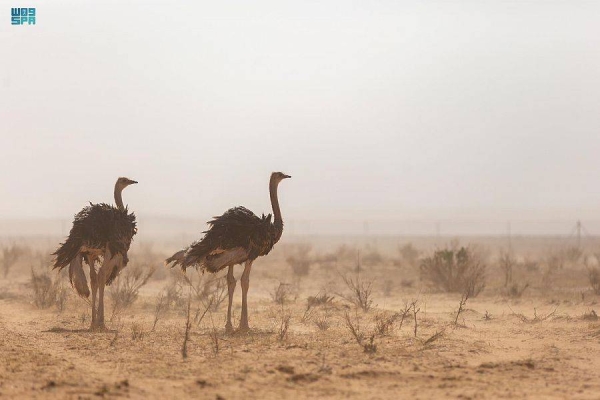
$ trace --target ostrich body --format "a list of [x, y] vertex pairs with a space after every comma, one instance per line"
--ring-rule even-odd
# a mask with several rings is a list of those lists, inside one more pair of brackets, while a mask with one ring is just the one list
[[[68, 266], [71, 284], [81, 297], [89, 298], [90, 292], [82, 264], [83, 260], [88, 264], [90, 271], [89, 275], [92, 292], [92, 315], [91, 330], [104, 330], [104, 287], [111, 284], [128, 262], [127, 254], [132, 240], [137, 231], [135, 217], [123, 204], [121, 193], [124, 188], [138, 182], [122, 177], [116, 181], [114, 192], [116, 207], [103, 203], [89, 205], [76, 214], [68, 238], [53, 254], [55, 258], [53, 268], [61, 270]], [[102, 265], [96, 270], [95, 263], [102, 259]]]
[[277, 190], [280, 182], [291, 176], [275, 171], [271, 176], [269, 186], [270, 196], [274, 219], [271, 223], [271, 214], [259, 217], [244, 207], [234, 207], [209, 222], [210, 228], [204, 232], [204, 237], [187, 248], [176, 253], [165, 261], [173, 267], [179, 264], [184, 272], [190, 266], [200, 267], [204, 271], [214, 273], [228, 267], [227, 279], [228, 287], [228, 305], [226, 331], [231, 332], [233, 328], [231, 320], [232, 301], [236, 283], [233, 273], [233, 267], [237, 264], [245, 264], [241, 279], [242, 293], [242, 310], [239, 331], [249, 331], [247, 303], [247, 294], [249, 286], [249, 277], [253, 261], [257, 258], [268, 254], [281, 237], [283, 230], [283, 222], [280, 209]]

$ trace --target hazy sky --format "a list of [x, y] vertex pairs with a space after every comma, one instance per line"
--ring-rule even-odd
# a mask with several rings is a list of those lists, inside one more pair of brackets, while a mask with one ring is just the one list
[[[600, 3], [595, 1], [270, 1], [52, 1], [2, 2], [0, 36], [0, 217], [70, 217], [89, 201], [112, 201], [113, 183], [120, 174], [140, 181], [123, 196], [140, 218], [153, 215], [204, 218], [241, 204], [257, 212], [270, 211], [267, 186], [270, 171], [280, 170], [294, 176], [279, 188], [284, 219], [458, 218], [547, 219], [600, 218]], [[10, 26], [9, 7], [21, 4], [38, 8], [37, 26]]]

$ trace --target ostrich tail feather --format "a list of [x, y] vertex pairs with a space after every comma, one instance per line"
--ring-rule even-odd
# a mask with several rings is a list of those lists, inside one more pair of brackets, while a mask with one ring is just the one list
[[81, 255], [77, 255], [69, 264], [69, 276], [71, 284], [78, 294], [80, 296], [84, 298], [88, 298], [90, 294], [89, 288], [82, 264], [82, 259]]
[[183, 262], [186, 250], [184, 249], [177, 252], [170, 257], [165, 260], [165, 263], [164, 261], [165, 266], [169, 266], [169, 264], [173, 264], [170, 267], [172, 268], [178, 265], [181, 265], [182, 269], [186, 270], [183, 266]]

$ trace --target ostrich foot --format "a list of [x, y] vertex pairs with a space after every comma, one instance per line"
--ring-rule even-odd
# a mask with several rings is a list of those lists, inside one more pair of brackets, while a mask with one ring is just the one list
[[228, 334], [230, 334], [234, 332], [234, 331], [233, 327], [231, 323], [227, 323], [225, 327], [225, 332]]

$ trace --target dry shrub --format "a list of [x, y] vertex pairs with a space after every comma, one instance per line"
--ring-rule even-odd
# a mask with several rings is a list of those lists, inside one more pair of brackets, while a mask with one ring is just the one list
[[329, 313], [328, 309], [326, 309], [321, 313], [314, 319], [314, 323], [317, 328], [322, 331], [324, 331], [328, 330], [331, 324], [330, 325], [329, 318]]
[[3, 247], [2, 252], [2, 265], [4, 278], [6, 278], [11, 269], [14, 265], [18, 259], [26, 253], [26, 249], [20, 246], [14, 244], [10, 246]]
[[218, 329], [214, 326], [214, 322], [209, 332], [209, 336], [211, 340], [212, 349], [213, 355], [217, 356], [220, 350], [220, 342], [219, 333]]
[[583, 251], [578, 247], [577, 246], [573, 246], [565, 249], [563, 253], [566, 260], [567, 261], [573, 264], [575, 264], [580, 261], [583, 255]]
[[131, 267], [124, 270], [119, 277], [117, 277], [110, 287], [109, 294], [112, 304], [111, 320], [122, 311], [132, 306], [139, 296], [139, 290], [147, 283], [154, 272], [154, 268], [147, 269], [138, 264], [136, 264]]
[[64, 310], [67, 298], [67, 291], [58, 276], [52, 279], [49, 272], [45, 270], [37, 274], [33, 268], [31, 270], [31, 285], [33, 289], [34, 300], [34, 304], [37, 308], [44, 309], [54, 306], [61, 312]]
[[404, 309], [400, 312], [398, 313], [400, 321], [399, 325], [399, 329], [401, 329], [405, 320], [407, 316], [409, 316], [411, 310], [413, 306], [413, 304], [416, 305], [417, 300], [412, 301], [414, 302], [408, 303], [410, 302], [405, 302]]
[[552, 317], [554, 317], [557, 310], [556, 308], [551, 312], [550, 313], [538, 315], [537, 310], [538, 309], [534, 308], [534, 317], [530, 318], [521, 313], [517, 313], [509, 307], [512, 313], [510, 314], [513, 315], [519, 318], [522, 322], [529, 323], [537, 323], [545, 321]]
[[273, 300], [276, 304], [282, 305], [287, 303], [295, 299], [294, 290], [292, 285], [290, 284], [280, 282], [276, 288], [272, 293], [271, 291], [271, 296]]
[[314, 262], [319, 264], [320, 269], [330, 270], [337, 266], [337, 263], [338, 259], [336, 254], [334, 253], [328, 253], [324, 254], [316, 255], [313, 260]]
[[217, 311], [227, 296], [227, 285], [225, 277], [213, 278], [208, 277], [198, 270], [196, 272], [196, 277], [183, 273], [178, 277], [194, 292], [194, 301], [198, 301], [204, 305], [210, 304], [209, 311]]
[[589, 267], [588, 270], [588, 280], [595, 294], [600, 294], [600, 268], [598, 267]]
[[588, 312], [584, 313], [582, 317], [580, 317], [584, 320], [591, 321], [597, 321], [599, 318], [595, 310], [594, 311], [593, 309]]
[[291, 315], [288, 311], [284, 309], [283, 305], [282, 305], [279, 317], [278, 337], [279, 341], [284, 341], [287, 337], [291, 319]]
[[365, 281], [361, 279], [360, 272], [358, 272], [355, 279], [341, 274], [342, 279], [350, 292], [349, 294], [337, 294], [341, 297], [352, 304], [366, 312], [370, 310], [373, 304], [372, 295], [372, 287], [373, 281], [369, 280]]
[[506, 289], [506, 294], [508, 297], [515, 298], [521, 298], [526, 289], [529, 287], [529, 283], [525, 283], [521, 285], [515, 282]]
[[186, 320], [185, 325], [184, 338], [181, 351], [182, 357], [184, 360], [188, 357], [188, 353], [187, 346], [190, 336], [191, 326], [192, 326], [190, 318], [191, 314], [191, 293], [188, 297], [186, 312]]
[[312, 315], [313, 310], [317, 307], [324, 306], [326, 309], [332, 306], [334, 297], [329, 295], [325, 292], [322, 294], [320, 293], [315, 296], [309, 296], [307, 299], [307, 304], [306, 308], [302, 317], [303, 322], [310, 319]]
[[499, 266], [504, 276], [504, 286], [507, 287], [512, 282], [513, 278], [513, 269], [516, 264], [515, 260], [509, 252], [502, 252], [499, 259]]
[[485, 275], [486, 267], [477, 254], [469, 247], [461, 247], [460, 249], [454, 248], [435, 251], [433, 255], [424, 259], [421, 264], [420, 270], [422, 279], [428, 282], [433, 286], [440, 290], [448, 292], [456, 292], [463, 293], [468, 292], [470, 297], [475, 297], [485, 288]]
[[368, 245], [362, 257], [362, 261], [365, 265], [369, 266], [378, 265], [383, 263], [384, 259], [377, 247]]
[[[377, 350], [377, 345], [374, 343], [375, 333], [372, 333], [368, 335], [363, 332], [361, 328], [360, 322], [360, 318], [356, 313], [354, 319], [350, 316], [349, 312], [345, 312], [344, 317], [345, 325], [356, 341], [363, 349], [364, 353], [374, 354]], [[366, 340], [368, 336], [368, 341]]]
[[398, 247], [398, 250], [400, 254], [401, 261], [409, 266], [413, 267], [417, 265], [419, 256], [420, 256], [420, 251], [410, 243], [408, 243]]
[[333, 303], [334, 296], [329, 296], [325, 291], [324, 293], [320, 293], [315, 296], [309, 296], [307, 299], [307, 303], [308, 307], [314, 307], [332, 305]]
[[286, 262], [290, 265], [295, 276], [299, 277], [303, 277], [309, 274], [311, 262], [310, 253], [312, 249], [312, 245], [305, 243], [300, 243], [292, 247], [291, 254], [286, 257]]
[[400, 318], [401, 314], [399, 313], [386, 313], [382, 312], [375, 315], [375, 332], [382, 336], [389, 335], [393, 333], [394, 323]]
[[154, 309], [154, 318], [153, 325], [151, 331], [154, 331], [156, 326], [157, 322], [165, 316], [168, 311], [169, 307], [169, 301], [165, 293], [161, 292], [157, 297]]
[[554, 278], [557, 272], [563, 268], [566, 262], [565, 253], [556, 251], [552, 253], [546, 257], [545, 261], [546, 267], [542, 275], [542, 287], [547, 290], [552, 288], [554, 284]]
[[349, 246], [345, 244], [342, 245], [336, 248], [335, 253], [336, 259], [338, 262], [343, 261], [355, 260], [357, 252], [357, 250], [355, 246]]

